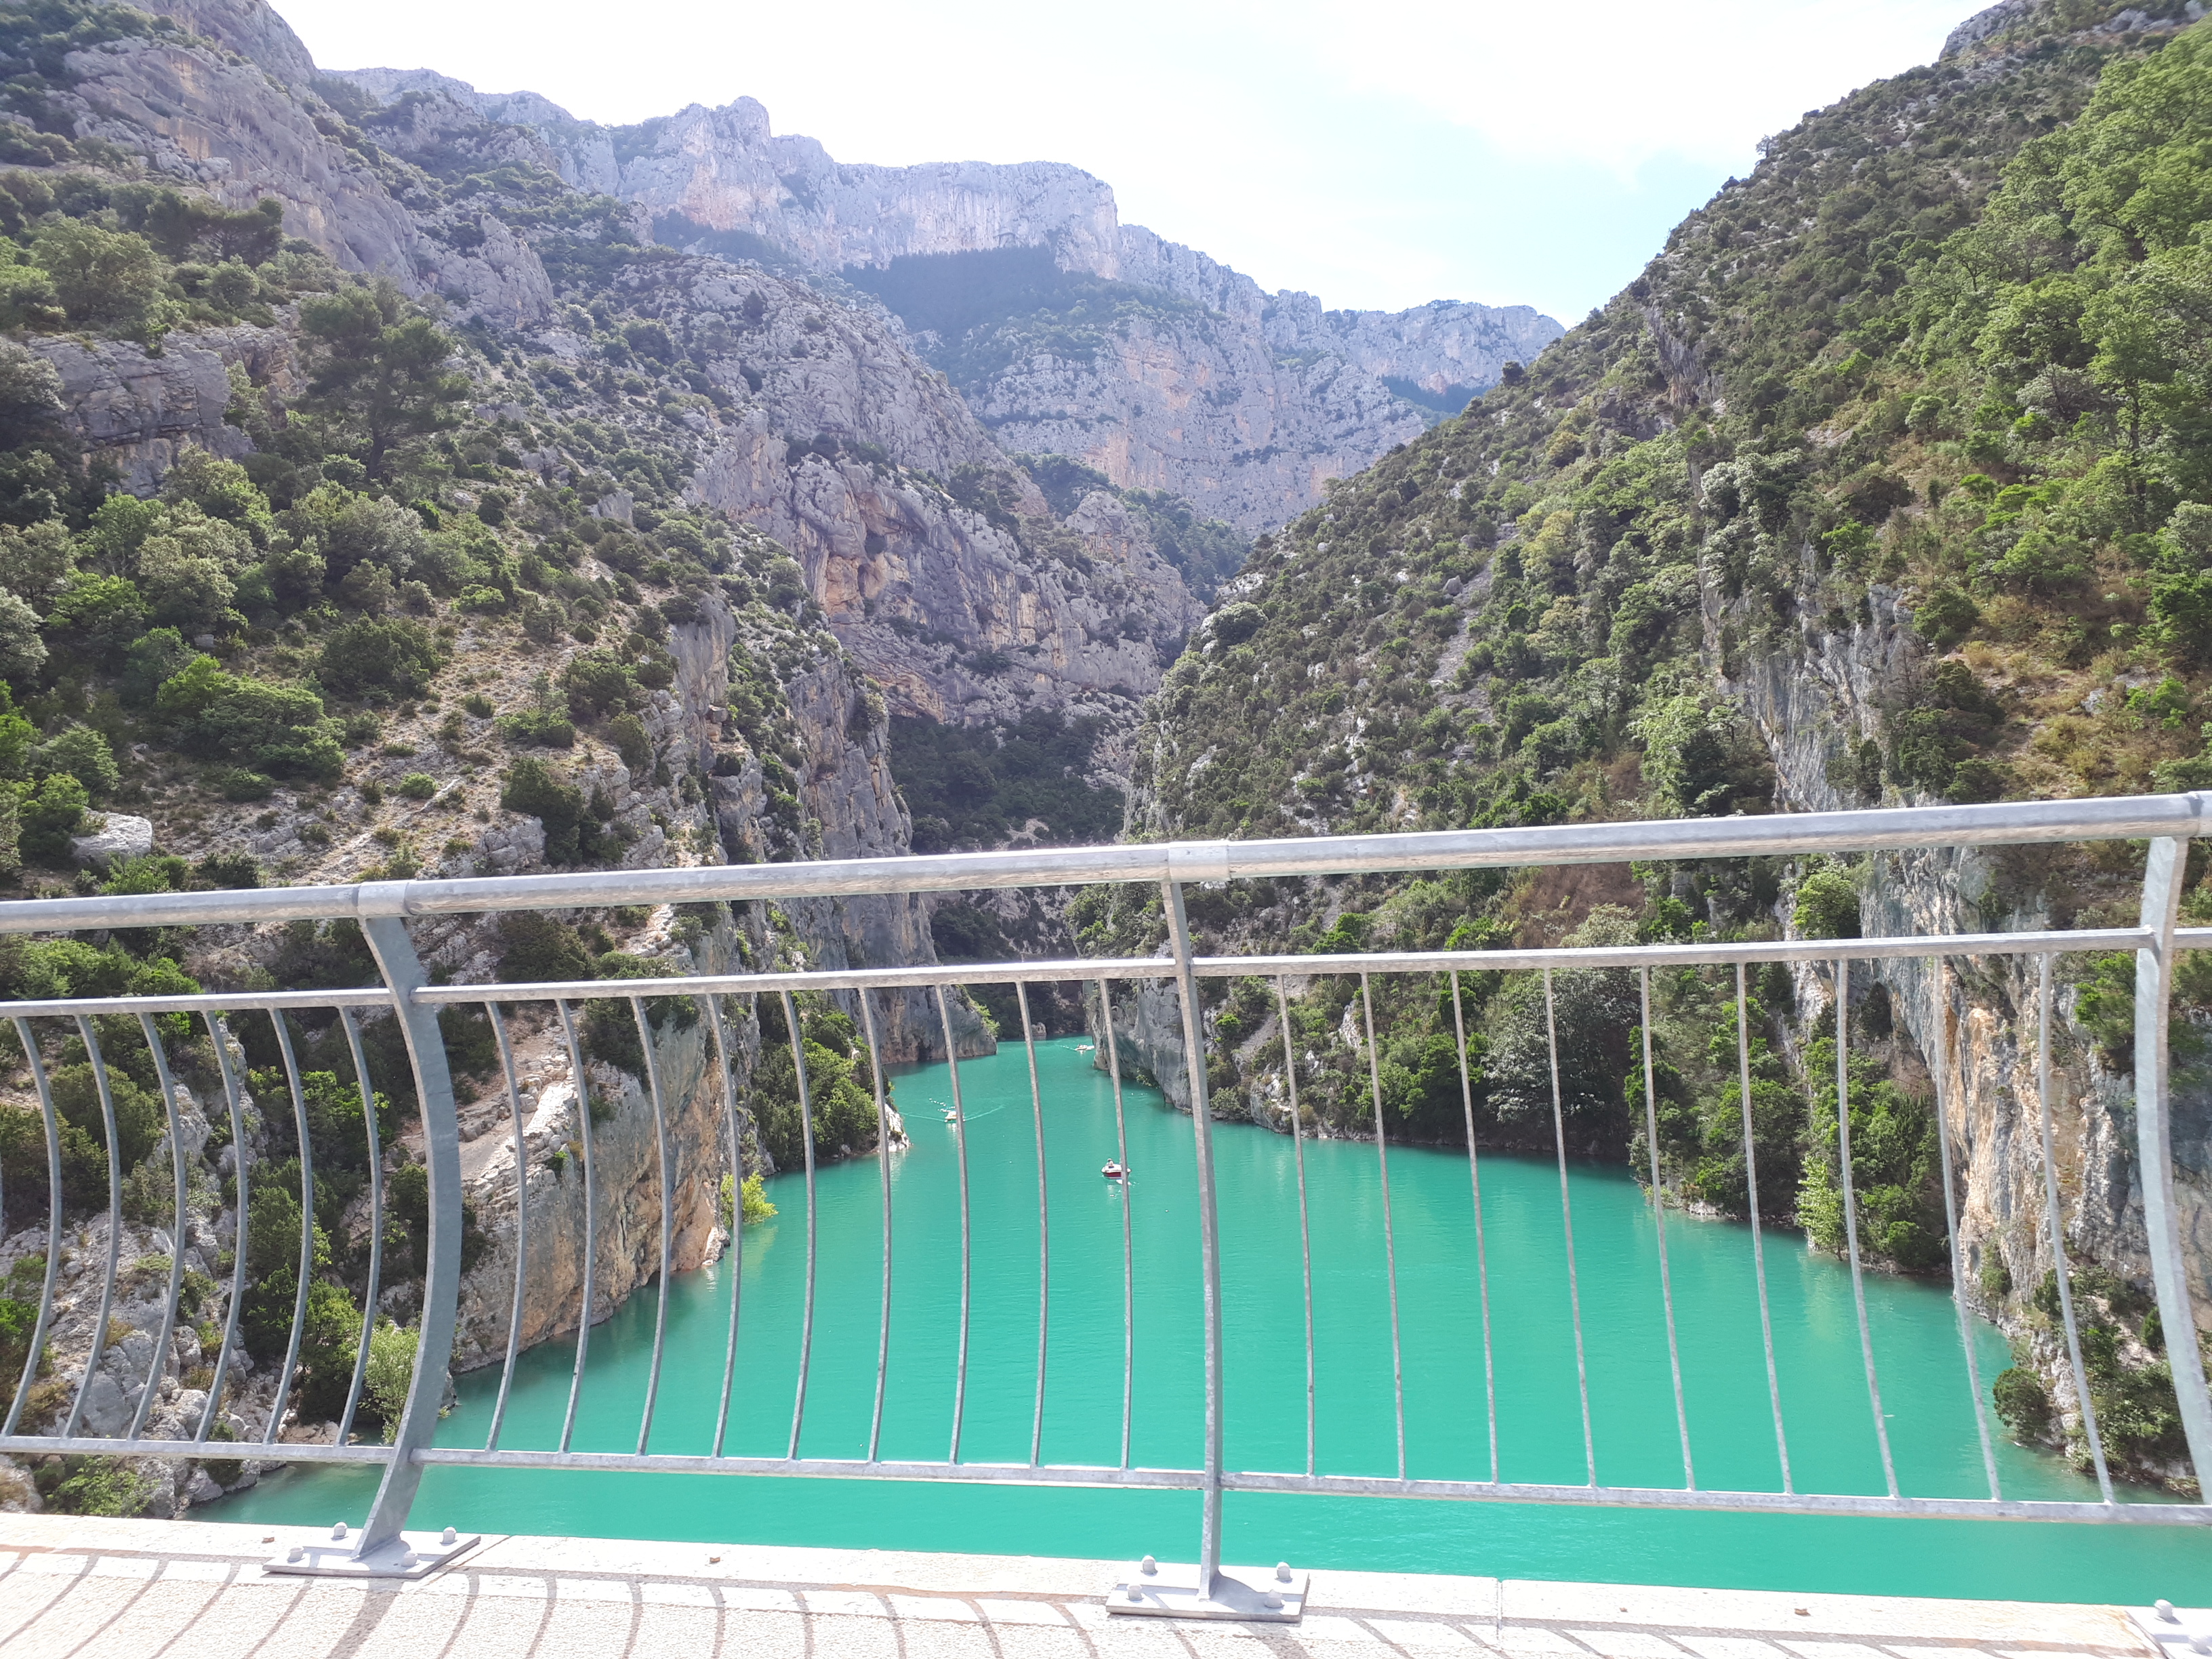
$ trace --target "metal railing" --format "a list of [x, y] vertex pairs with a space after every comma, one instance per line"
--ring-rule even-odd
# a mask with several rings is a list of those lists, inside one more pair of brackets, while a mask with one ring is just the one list
[[[0, 907], [0, 933], [356, 918], [385, 981], [374, 988], [18, 1001], [6, 1006], [37, 1086], [51, 1193], [45, 1278], [28, 1357], [0, 1435], [0, 1451], [370, 1464], [385, 1471], [357, 1554], [397, 1540], [423, 1473], [433, 1465], [653, 1471], [1192, 1490], [1200, 1494], [1200, 1586], [1219, 1567], [1223, 1493], [1237, 1491], [1757, 1511], [2160, 1523], [2212, 1522], [2212, 1505], [2116, 1503], [2082, 1356], [2060, 1213], [2051, 1128], [2052, 960], [2058, 953], [2134, 951], [2136, 1148], [2155, 1293], [2192, 1466], [2212, 1468], [2212, 1403], [2200, 1368], [2171, 1154], [2167, 1027], [2175, 952], [2212, 946], [2212, 931], [2176, 925], [2189, 840], [2212, 829], [2212, 793], [2113, 799], [1233, 843], [1182, 844], [26, 902]], [[1850, 1140], [1848, 1019], [1834, 1025], [1843, 1220], [1865, 1390], [1886, 1489], [1881, 1495], [1801, 1492], [1793, 1480], [1758, 1201], [1747, 969], [1763, 963], [1818, 963], [1830, 969], [1841, 1009], [1856, 964], [1999, 956], [2038, 963], [2035, 1044], [2045, 1206], [2068, 1359], [2102, 1502], [2022, 1500], [2002, 1493], [1960, 1275], [1947, 1055], [1932, 1063], [1956, 1316], [1989, 1496], [1930, 1498], [1899, 1489], [1868, 1314]], [[960, 1288], [952, 1419], [942, 1461], [882, 1459], [892, 1304], [890, 1159], [882, 1164], [882, 1322], [866, 1458], [801, 1456], [817, 1285], [816, 1146], [797, 992], [854, 993], [881, 1117], [885, 1103], [876, 998], [922, 991], [933, 997], [957, 1123], [963, 1112], [950, 989], [994, 982], [1016, 988], [1036, 1116], [1040, 1312], [1030, 1457], [1009, 1464], [961, 1457], [970, 1358], [971, 1206], [964, 1136], [959, 1137]], [[1598, 968], [1634, 970], [1641, 999], [1643, 1108], [1655, 1192], [1661, 1176], [1650, 1013], [1653, 969], [1731, 967], [1753, 1261], [1780, 1492], [1700, 1486], [1692, 1455], [1663, 1206], [1656, 1206], [1659, 1282], [1683, 1475], [1680, 1486], [1609, 1486], [1600, 1480], [1583, 1338], [1553, 981], [1559, 972]], [[782, 1456], [726, 1455], [741, 1316], [743, 1229], [732, 1220], [728, 1333], [712, 1452], [688, 1455], [651, 1450], [667, 1323], [661, 1297], [635, 1450], [576, 1450], [600, 1242], [591, 1102], [574, 1010], [589, 999], [625, 1001], [639, 1030], [659, 1152], [661, 1284], [670, 1271], [677, 1172], [647, 1000], [687, 994], [702, 1000], [720, 1080], [727, 1169], [738, 1173], [744, 1116], [732, 1058], [729, 999], [779, 998], [797, 1081], [806, 1192], [806, 1258], [793, 1412]], [[1195, 955], [1183, 892], [1189, 882], [1561, 864], [1808, 854], [2124, 839], [2149, 842], [2138, 926], [2082, 930], [1605, 947], [1212, 957]], [[1315, 1462], [1313, 1241], [1286, 981], [1356, 976], [1377, 1126], [1383, 1094], [1371, 985], [1382, 975], [1443, 975], [1449, 981], [1468, 1141], [1469, 1209], [1481, 1324], [1489, 1478], [1446, 1480], [1409, 1473], [1389, 1145], [1374, 1136], [1389, 1300], [1395, 1474], [1325, 1474]], [[1195, 1467], [1146, 1468], [1130, 1459], [1135, 1292], [1127, 1205], [1121, 1206], [1123, 1360], [1118, 1462], [1100, 1467], [1042, 1460], [1051, 1289], [1049, 1194], [1028, 987], [1068, 981], [1097, 987], [1121, 1165], [1128, 1148], [1111, 987], [1161, 981], [1177, 1000], [1194, 1143], [1204, 1369], [1202, 1455]], [[433, 985], [409, 939], [406, 919], [478, 912], [1111, 883], [1158, 884], [1166, 922], [1166, 956], [526, 984]], [[270, 1020], [298, 1127], [303, 1242], [287, 1359], [256, 1444], [212, 1440], [236, 1349], [247, 1255], [239, 1224], [228, 1310], [204, 1408], [189, 1438], [143, 1434], [179, 1316], [189, 1203], [177, 1094], [159, 1018], [198, 1017], [214, 1042], [244, 1216], [248, 1152], [231, 1024]], [[1585, 1478], [1579, 1485], [1502, 1480], [1489, 1267], [1462, 971], [1501, 969], [1540, 975]], [[1305, 1467], [1288, 1473], [1226, 1466], [1221, 1247], [1200, 980], [1273, 980], [1297, 1176], [1305, 1360]], [[368, 1135], [372, 1249], [359, 1354], [334, 1444], [283, 1442], [308, 1300], [316, 1195], [306, 1099], [285, 1015], [331, 1011], [343, 1022]], [[586, 1214], [574, 1368], [557, 1447], [502, 1446], [531, 1255], [523, 1099], [506, 1012], [524, 1003], [551, 1004], [574, 1085]], [[455, 1336], [463, 1222], [457, 1108], [438, 1016], [453, 1006], [482, 1006], [494, 1034], [516, 1158], [515, 1280], [496, 1402], [481, 1448], [432, 1443]], [[157, 1071], [171, 1148], [175, 1226], [164, 1327], [127, 1435], [113, 1439], [80, 1432], [118, 1279], [121, 1197], [115, 1115], [96, 1022], [118, 1014], [135, 1018]], [[418, 1361], [392, 1444], [350, 1444], [376, 1312], [386, 1205], [372, 1083], [359, 1018], [369, 1011], [397, 1017], [421, 1109], [429, 1211]], [[35, 1022], [68, 1021], [90, 1059], [107, 1128], [109, 1239], [94, 1352], [58, 1433], [24, 1434], [19, 1420], [52, 1322], [63, 1225], [62, 1141]]]

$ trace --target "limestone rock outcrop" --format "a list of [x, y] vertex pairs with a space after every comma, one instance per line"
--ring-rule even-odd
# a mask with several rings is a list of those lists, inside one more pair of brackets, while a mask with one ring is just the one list
[[[872, 313], [830, 302], [804, 284], [754, 268], [696, 258], [632, 267], [621, 283], [635, 308], [663, 322], [726, 394], [726, 412], [700, 419], [693, 495], [770, 534], [795, 556], [831, 628], [901, 712], [969, 726], [1012, 719], [1031, 708], [1100, 715], [1119, 742], [1202, 608], [1144, 533], [1102, 492], [1060, 524], [963, 402], [906, 349], [894, 325]], [[963, 475], [990, 495], [963, 504]]]
[[[150, 9], [210, 39], [125, 38], [70, 53], [68, 90], [52, 94], [58, 110], [72, 114], [76, 137], [100, 139], [142, 155], [155, 171], [192, 184], [235, 209], [272, 197], [284, 203], [286, 231], [312, 242], [344, 268], [388, 275], [410, 294], [445, 293], [459, 308], [512, 326], [538, 319], [550, 304], [551, 288], [534, 253], [497, 220], [438, 206], [426, 176], [369, 141], [313, 94], [313, 66], [296, 37], [261, 0], [178, 0]], [[495, 142], [551, 163], [551, 151], [503, 128]]]
[[823, 275], [864, 274], [905, 258], [1044, 249], [1056, 270], [1122, 283], [1170, 302], [1165, 318], [1146, 313], [1118, 322], [1105, 350], [1027, 353], [958, 386], [1005, 451], [1075, 454], [1125, 488], [1167, 489], [1250, 532], [1281, 523], [1318, 500], [1325, 480], [1354, 472], [1492, 382], [1505, 361], [1530, 359], [1562, 331], [1532, 308], [1443, 301], [1403, 313], [1329, 312], [1312, 295], [1265, 292], [1250, 278], [1139, 226], [1123, 224], [1109, 185], [1064, 163], [936, 163], [902, 167], [839, 163], [814, 138], [774, 132], [766, 108], [749, 97], [714, 110], [698, 105], [620, 132], [589, 124], [535, 94], [487, 94], [433, 71], [367, 68], [341, 76], [382, 100], [450, 99], [489, 119], [532, 128], [570, 184], [618, 196], [639, 208], [664, 244]]
[[159, 357], [127, 341], [58, 338], [36, 340], [32, 347], [54, 368], [61, 381], [62, 422], [87, 457], [109, 460], [119, 469], [125, 489], [149, 492], [185, 447], [196, 447], [225, 459], [237, 459], [252, 448], [246, 434], [224, 419], [233, 395], [228, 371], [233, 362], [270, 375], [290, 355], [285, 338], [275, 331], [244, 327], [204, 331], [170, 343]]

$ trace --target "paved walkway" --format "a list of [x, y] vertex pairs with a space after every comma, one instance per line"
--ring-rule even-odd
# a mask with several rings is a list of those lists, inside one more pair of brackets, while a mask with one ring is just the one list
[[1298, 1626], [1248, 1626], [1107, 1619], [1099, 1600], [1115, 1563], [518, 1537], [493, 1539], [450, 1569], [421, 1583], [386, 1587], [264, 1575], [263, 1559], [308, 1535], [295, 1529], [0, 1514], [0, 1653], [18, 1659], [612, 1659], [744, 1656], [744, 1659], [2148, 1659], [2148, 1647], [2112, 1607], [1730, 1592], [1331, 1571], [1315, 1572], [1309, 1612]]

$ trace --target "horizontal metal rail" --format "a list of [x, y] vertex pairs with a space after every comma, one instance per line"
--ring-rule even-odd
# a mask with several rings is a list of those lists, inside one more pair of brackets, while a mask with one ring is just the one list
[[[2111, 1522], [2160, 1525], [2212, 1523], [2212, 1504], [2156, 1503], [2118, 1504], [1832, 1493], [1814, 1495], [1706, 1488], [1636, 1487], [1231, 1470], [1222, 1477], [1227, 1491], [1505, 1503], [1776, 1513], [1824, 1512], [1869, 1516]], [[431, 1446], [409, 1452], [406, 1461], [419, 1466], [1007, 1485], [1103, 1489], [1200, 1490], [1206, 1478], [1203, 1469], [1049, 1463], [768, 1457]], [[16, 1436], [0, 1437], [0, 1453], [13, 1455], [118, 1455], [178, 1458], [234, 1453], [228, 1443]], [[391, 1445], [237, 1445], [234, 1455], [263, 1463], [381, 1466], [396, 1461]]]
[[85, 1436], [45, 1436], [19, 1434], [0, 1437], [0, 1453], [12, 1455], [92, 1455], [209, 1460], [244, 1460], [259, 1463], [307, 1463], [387, 1464], [395, 1461], [395, 1448], [382, 1444], [277, 1443], [149, 1438], [109, 1438]]
[[[944, 965], [518, 983], [427, 985], [401, 998], [381, 988], [334, 992], [203, 994], [191, 996], [129, 996], [4, 1003], [9, 1018], [255, 1010], [506, 1005], [618, 998], [844, 990], [900, 990], [988, 984], [1035, 984], [1172, 978], [1178, 970], [1171, 957], [1085, 957]], [[1933, 956], [1975, 957], [2113, 952], [2141, 949], [2154, 936], [2141, 927], [1996, 933], [1626, 946], [1193, 957], [1190, 970], [1200, 978], [1353, 975], [1361, 973], [1576, 970], [1905, 959]], [[2176, 929], [2172, 943], [2181, 950], [2212, 949], [2212, 927]]]
[[1488, 867], [1771, 856], [1934, 847], [2198, 836], [2212, 825], [2212, 791], [2182, 794], [1834, 812], [1235, 842], [1176, 842], [792, 863], [386, 882], [221, 892], [32, 900], [0, 906], [0, 933], [372, 917], [413, 918], [481, 912], [728, 900], [733, 902], [1107, 884], [1208, 883], [1262, 877], [1306, 877]]
[[[2212, 1504], [2020, 1500], [2002, 1494], [1964, 1302], [1958, 1322], [1990, 1497], [1925, 1497], [1900, 1486], [1911, 1472], [1893, 1466], [1874, 1340], [1861, 1280], [1846, 1042], [1837, 1043], [1834, 1123], [1871, 1448], [1879, 1446], [1887, 1495], [1796, 1490], [1763, 1255], [1757, 1257], [1757, 1318], [1783, 1487], [1781, 1492], [1711, 1490], [1692, 1472], [1692, 1411], [1677, 1348], [1663, 1217], [1650, 1290], [1664, 1315], [1683, 1482], [1678, 1488], [1605, 1485], [1582, 1354], [1589, 1261], [1577, 1265], [1555, 979], [1595, 969], [1639, 971], [1644, 1120], [1655, 1191], [1662, 1176], [1656, 1143], [1652, 969], [1727, 969], [1742, 1093], [1744, 1158], [1755, 1207], [1751, 1002], [1746, 969], [1760, 964], [1809, 964], [1847, 1006], [1856, 963], [2027, 958], [2041, 988], [2038, 1073], [2045, 1148], [2043, 1224], [2059, 1266], [2060, 1320], [2085, 1397], [2079, 1330], [2063, 1264], [2065, 1231], [2051, 1148], [2052, 963], [2061, 955], [2132, 953], [2137, 963], [2138, 1154], [2154, 1198], [2148, 1218], [2159, 1303], [2167, 1328], [2195, 1328], [2176, 1212], [2164, 1058], [2172, 954], [2212, 948], [2212, 930], [2176, 925], [2188, 838], [2212, 831], [2212, 794], [1255, 842], [1174, 844], [20, 902], [0, 907], [0, 933], [204, 925], [256, 925], [305, 919], [358, 919], [385, 978], [383, 987], [49, 1000], [6, 1004], [37, 1085], [47, 1140], [49, 1250], [30, 1360], [0, 1440], [0, 1454], [58, 1453], [375, 1468], [384, 1472], [366, 1537], [391, 1538], [403, 1521], [422, 1472], [432, 1466], [803, 1477], [1199, 1491], [1201, 1577], [1219, 1558], [1220, 1496], [1228, 1492], [1920, 1518], [2212, 1524]], [[962, 1461], [959, 1447], [972, 1358], [976, 1370], [1023, 1363], [969, 1343], [971, 1198], [957, 1061], [947, 1078], [958, 1142], [961, 1339], [953, 1384], [952, 1448], [945, 1460], [878, 1457], [892, 1346], [891, 1205], [889, 1165], [882, 1176], [883, 1271], [870, 1455], [860, 1460], [804, 1455], [805, 1409], [819, 1246], [812, 1094], [799, 994], [861, 994], [839, 1006], [858, 1012], [878, 1113], [886, 1107], [885, 1061], [871, 993], [934, 993], [936, 1035], [957, 1049], [949, 992], [961, 986], [1081, 981], [1097, 996], [1119, 1126], [1123, 1058], [1109, 994], [1115, 986], [1167, 982], [1180, 1011], [1189, 1101], [1194, 1102], [1204, 1319], [1206, 1455], [1200, 1468], [1131, 1467], [1136, 1245], [1123, 1207], [1121, 1464], [1064, 1464], [1042, 1460], [1048, 1402], [1044, 1390], [1055, 1286], [1063, 1258], [1048, 1256], [1047, 1091], [1038, 1085], [1036, 1030], [1020, 997], [1037, 1174], [1038, 1316], [1028, 1462]], [[422, 1114], [429, 1225], [422, 1353], [393, 1444], [300, 1443], [279, 1437], [301, 1394], [295, 1372], [309, 1297], [303, 1281], [284, 1291], [294, 1305], [288, 1353], [270, 1401], [251, 1407], [234, 1369], [258, 1389], [267, 1370], [234, 1365], [246, 1285], [236, 1237], [221, 1342], [190, 1439], [143, 1436], [178, 1317], [188, 1214], [182, 1157], [177, 1157], [168, 1307], [151, 1377], [142, 1387], [130, 1434], [118, 1439], [81, 1434], [91, 1374], [103, 1349], [95, 1344], [58, 1436], [15, 1432], [43, 1337], [53, 1326], [62, 1224], [59, 1133], [36, 1022], [48, 1022], [47, 1052], [62, 1054], [64, 1024], [91, 1060], [114, 1145], [100, 1017], [133, 1015], [158, 1076], [173, 1139], [180, 1091], [155, 1015], [194, 1014], [212, 1042], [242, 1190], [265, 1154], [246, 1131], [245, 1040], [268, 1022], [289, 1086], [289, 1114], [255, 1102], [261, 1121], [295, 1124], [301, 1215], [301, 1263], [309, 1262], [315, 1159], [332, 1150], [316, 1144], [286, 1015], [336, 1012], [345, 1023], [369, 1158], [383, 1169], [374, 1086], [355, 1015], [396, 1014]], [[1796, 855], [1905, 848], [2150, 838], [2142, 921], [2136, 927], [1558, 948], [1197, 956], [1182, 898], [1189, 882], [1566, 863]], [[1468, 1296], [1480, 1296], [1490, 1468], [1499, 1469], [1482, 1181], [1474, 1160], [1474, 1079], [1461, 975], [1502, 971], [1540, 975], [1553, 1091], [1551, 1121], [1561, 1192], [1546, 1249], [1564, 1242], [1560, 1322], [1572, 1321], [1588, 1480], [1577, 1485], [1425, 1479], [1408, 1468], [1404, 1370], [1396, 1319], [1396, 1237], [1375, 981], [1378, 975], [1448, 981], [1469, 1139], [1468, 1239], [1477, 1260]], [[1307, 1468], [1302, 1474], [1225, 1466], [1224, 1326], [1199, 981], [1269, 980], [1297, 1157], [1301, 1237], [1310, 1252], [1291, 997], [1317, 979], [1358, 978], [1376, 1145], [1381, 1256], [1390, 1267], [1397, 1474], [1388, 1477], [1316, 1471], [1314, 1466], [1316, 1375], [1310, 1284], [1304, 1291]], [[1163, 954], [1127, 957], [688, 975], [652, 980], [430, 985], [400, 920], [465, 913], [1031, 886], [1158, 882], [1167, 933]], [[567, 1414], [556, 1447], [501, 1444], [501, 1422], [514, 1382], [529, 1267], [550, 1252], [539, 1232], [518, 1233], [497, 1408], [481, 1448], [431, 1445], [459, 1297], [459, 1166], [456, 1109], [436, 1013], [446, 1007], [482, 1009], [492, 1017], [513, 1152], [518, 1228], [540, 1226], [524, 1096], [502, 1012], [546, 1004], [574, 1086], [585, 1231]], [[719, 1410], [709, 1454], [652, 1450], [665, 1340], [674, 1211], [680, 1192], [729, 1176], [756, 1141], [748, 1067], [787, 1044], [798, 1097], [798, 1133], [805, 1153], [805, 1311], [787, 1451], [782, 1456], [725, 1456], [741, 1334], [735, 1273]], [[600, 1114], [623, 1109], [586, 1075], [581, 1004], [614, 1001], [634, 1027], [644, 1054], [638, 1085], [650, 1108], [658, 1177], [659, 1302], [633, 1452], [574, 1446], [586, 1383], [607, 1146], [596, 1143]], [[702, 1167], [678, 1154], [651, 1012], [656, 1002], [701, 997], [711, 1036], [711, 1070], [696, 1085], [721, 1114]], [[2197, 1367], [2179, 1365], [2175, 1384], [2193, 1465], [2212, 1467], [2212, 1397]], [[1948, 1204], [1956, 1046], [1932, 1045]], [[122, 1173], [109, 1158], [110, 1233], [100, 1306], [112, 1302]], [[211, 1437], [228, 1411], [253, 1414], [245, 1435], [220, 1442]], [[733, 1036], [781, 1019], [782, 1036], [755, 1044]], [[356, 1359], [345, 1422], [360, 1402], [366, 1353]], [[380, 1241], [382, 1186], [374, 1182], [371, 1232]], [[980, 1191], [980, 1204], [1005, 1208], [1008, 1194]]]

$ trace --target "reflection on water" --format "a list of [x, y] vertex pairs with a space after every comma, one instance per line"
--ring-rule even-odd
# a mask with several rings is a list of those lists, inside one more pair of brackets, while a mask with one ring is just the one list
[[[1845, 1591], [2098, 1601], [2212, 1600], [2203, 1539], [2185, 1528], [1873, 1521], [1231, 1494], [1227, 1557], [1327, 1566]], [[1201, 1386], [1192, 1124], [1146, 1090], [1128, 1089], [1129, 1182], [1100, 1177], [1116, 1149], [1110, 1087], [1074, 1039], [1039, 1045], [1052, 1208], [1044, 1461], [1110, 1463], [1119, 1459], [1123, 1371], [1121, 1206], [1131, 1206], [1136, 1286], [1132, 1462], [1189, 1468], [1199, 1460]], [[416, 1521], [494, 1531], [1103, 1557], [1190, 1554], [1197, 1508], [1191, 1494], [435, 1468], [426, 1474]], [[1034, 1125], [1022, 1054], [1017, 1050], [961, 1066], [974, 1214], [972, 1350], [960, 1449], [968, 1462], [1027, 1462], [1035, 1401], [1038, 1270]], [[1231, 1468], [1299, 1470], [1306, 1459], [1296, 1171], [1286, 1137], [1227, 1124], [1217, 1129]], [[1490, 1458], [1468, 1164], [1461, 1154], [1397, 1148], [1391, 1156], [1409, 1474], [1485, 1480]], [[1586, 1477], [1554, 1164], [1496, 1156], [1482, 1164], [1501, 1477], [1579, 1485]], [[1661, 1310], [1654, 1217], [1626, 1170], [1582, 1168], [1574, 1174], [1576, 1237], [1598, 1479], [1608, 1486], [1680, 1486], [1684, 1478]], [[1326, 1473], [1393, 1474], [1396, 1457], [1380, 1196], [1371, 1144], [1308, 1144], [1314, 1249], [1317, 1468]], [[882, 1456], [942, 1459], [952, 1437], [959, 1280], [957, 1155], [942, 1066], [897, 1079], [913, 1146], [894, 1157], [894, 1302]], [[1747, 1228], [1670, 1218], [1668, 1240], [1695, 1473], [1703, 1488], [1779, 1489]], [[1799, 1491], [1883, 1491], [1846, 1273], [1788, 1233], [1769, 1233], [1768, 1267], [1792, 1474]], [[822, 1170], [817, 1301], [801, 1451], [810, 1456], [865, 1456], [875, 1390], [881, 1267], [879, 1165], [870, 1158]], [[1953, 1304], [1940, 1288], [1875, 1277], [1866, 1285], [1890, 1437], [1906, 1493], [1986, 1493]], [[781, 1214], [745, 1235], [742, 1336], [726, 1448], [732, 1455], [781, 1455], [791, 1433], [805, 1263], [805, 1188], [792, 1175], [768, 1184]], [[711, 1450], [732, 1288], [726, 1262], [674, 1284], [653, 1450]], [[635, 1449], [656, 1310], [648, 1292], [594, 1332], [575, 1447]], [[374, 1471], [293, 1469], [203, 1512], [208, 1519], [298, 1523], [361, 1519], [376, 1483]], [[574, 1349], [548, 1344], [520, 1358], [501, 1445], [556, 1445]], [[2094, 1485], [2053, 1458], [1998, 1443], [2008, 1497], [2094, 1498]], [[463, 1376], [440, 1444], [483, 1443], [498, 1378], [495, 1369]], [[2000, 1335], [1978, 1329], [1984, 1383], [2008, 1361]]]

